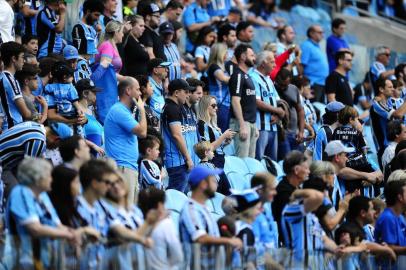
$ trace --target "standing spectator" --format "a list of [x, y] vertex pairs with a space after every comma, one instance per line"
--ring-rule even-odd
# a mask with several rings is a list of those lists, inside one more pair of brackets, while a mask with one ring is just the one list
[[[132, 203], [136, 200], [138, 191], [138, 137], [142, 138], [146, 137], [147, 132], [147, 128], [144, 105], [141, 96], [139, 85], [135, 79], [127, 76], [119, 85], [119, 97], [120, 101], [113, 105], [106, 116], [105, 126], [106, 154], [116, 161], [128, 188], [128, 203]], [[135, 121], [133, 111], [135, 105], [139, 112], [139, 119]]]
[[263, 51], [257, 56], [256, 69], [251, 69], [249, 74], [253, 81], [255, 86], [257, 111], [256, 114], [256, 126], [259, 131], [259, 135], [256, 146], [256, 153], [255, 157], [259, 160], [261, 160], [264, 154], [271, 158], [273, 160], [277, 160], [277, 145], [278, 139], [276, 122], [283, 118], [285, 113], [283, 109], [277, 107], [277, 101], [279, 100], [279, 96], [272, 81], [268, 75], [273, 69], [275, 66], [275, 59], [273, 53], [269, 51]]
[[181, 2], [177, 0], [172, 0], [167, 3], [167, 4], [164, 11], [161, 15], [161, 23], [168, 21], [168, 22], [172, 23], [175, 21], [179, 21], [180, 16], [182, 15], [183, 9], [184, 8]]
[[43, 1], [37, 0], [27, 0], [29, 1], [25, 1], [21, 9], [21, 12], [24, 17], [25, 24], [24, 25], [25, 35], [36, 35], [36, 27], [37, 15], [39, 11], [43, 6]]
[[[369, 107], [370, 109], [372, 103], [373, 91], [369, 76], [369, 73], [366, 73], [363, 81], [355, 86], [354, 89], [354, 105], [357, 106], [363, 111], [369, 110]], [[369, 112], [368, 115], [369, 117]]]
[[194, 53], [196, 63], [196, 67], [197, 71], [201, 73], [203, 75], [207, 69], [208, 68], [208, 64], [210, 53], [211, 46], [212, 46], [216, 39], [216, 34], [214, 28], [210, 26], [208, 26], [201, 29], [196, 40], [196, 46]]
[[224, 61], [229, 61], [233, 58], [234, 54], [234, 50], [236, 43], [237, 40], [236, 31], [235, 27], [228, 23], [221, 25], [218, 30], [217, 37], [218, 42], [220, 42], [224, 43], [227, 47], [227, 53], [226, 60]]
[[163, 22], [159, 28], [159, 32], [163, 40], [164, 46], [164, 51], [167, 61], [171, 63], [169, 67], [168, 77], [169, 81], [176, 79], [181, 79], [181, 59], [179, 50], [176, 44], [173, 43], [174, 29], [172, 23], [168, 22]]
[[143, 44], [139, 40], [144, 32], [145, 28], [144, 20], [142, 16], [136, 15], [132, 15], [127, 18], [131, 24], [132, 28], [126, 39], [124, 43], [124, 53], [126, 61], [124, 61], [124, 71], [127, 76], [147, 75], [147, 64], [150, 59], [148, 52]]
[[144, 46], [149, 55], [149, 59], [158, 58], [166, 60], [162, 41], [159, 35], [155, 30], [158, 28], [160, 21], [160, 11], [159, 7], [155, 4], [148, 1], [143, 1], [145, 2], [140, 2], [137, 8], [137, 13], [142, 16], [143, 16], [145, 24], [145, 30], [139, 40]]
[[135, 77], [139, 84], [142, 97], [142, 99], [144, 102], [145, 113], [146, 113], [147, 126], [149, 130], [153, 129], [158, 132], [159, 132], [160, 128], [160, 117], [156, 116], [152, 109], [147, 102], [153, 94], [153, 89], [151, 85], [151, 82], [149, 81], [147, 76], [143, 75], [139, 75]]
[[406, 63], [402, 63], [398, 65], [397, 65], [395, 69], [395, 76], [398, 81], [403, 85], [403, 89], [401, 95], [401, 96], [404, 100], [406, 97]]
[[246, 21], [242, 21], [237, 25], [236, 29], [236, 33], [237, 37], [239, 43], [236, 44], [243, 43], [249, 44], [253, 41], [254, 37], [254, 29], [251, 23], [250, 23]]
[[38, 40], [37, 36], [31, 35], [27, 35], [27, 34], [22, 37], [22, 44], [26, 50], [26, 54], [27, 53], [34, 55], [36, 58], [36, 56], [38, 52]]
[[256, 142], [258, 135], [258, 131], [256, 127], [256, 99], [255, 86], [248, 73], [249, 68], [253, 67], [255, 62], [255, 54], [251, 47], [247, 45], [241, 44], [235, 49], [235, 57], [238, 64], [230, 78], [229, 84], [231, 99], [231, 111], [230, 128], [238, 133], [234, 140], [236, 152], [236, 155], [240, 157], [255, 157]]
[[229, 90], [228, 85], [230, 78], [228, 74], [225, 69], [224, 62], [227, 52], [227, 48], [224, 44], [220, 43], [215, 43], [210, 51], [210, 55], [208, 63], [208, 68], [207, 72], [208, 82], [209, 94], [214, 96], [218, 101], [217, 121], [220, 128], [224, 132], [229, 128], [230, 112], [230, 94]]
[[310, 79], [312, 86], [315, 92], [315, 100], [324, 103], [325, 87], [325, 80], [328, 75], [329, 71], [328, 63], [327, 58], [325, 54], [320, 47], [320, 43], [323, 38], [323, 29], [318, 25], [313, 25], [308, 28], [307, 33], [308, 39], [301, 44], [301, 52], [302, 50], [301, 60], [304, 70], [304, 75]]
[[63, 45], [62, 33], [65, 25], [65, 17], [66, 7], [64, 3], [57, 0], [45, 0], [45, 6], [39, 12], [37, 16], [37, 32], [39, 49], [38, 54], [38, 58], [45, 57], [53, 53], [58, 54], [62, 53]]
[[100, 30], [98, 30], [102, 33], [104, 33], [106, 27], [109, 22], [115, 20], [115, 14], [118, 3], [118, 1], [116, 0], [101, 0], [103, 4], [104, 8], [103, 10], [103, 14], [99, 16], [98, 24], [97, 24]]
[[14, 13], [12, 3], [9, 1], [4, 0], [0, 0], [0, 44], [15, 40], [14, 31]]
[[325, 85], [325, 89], [327, 96], [327, 102], [338, 101], [348, 106], [353, 106], [353, 90], [352, 90], [346, 75], [352, 68], [352, 53], [348, 51], [339, 51], [335, 53], [335, 60], [337, 64], [336, 68], [330, 74], [326, 79]]
[[[228, 16], [230, 10], [232, 5], [236, 3], [231, 0], [212, 0], [214, 1], [210, 1], [207, 7], [208, 13], [211, 16], [209, 17], [219, 16], [220, 18], [224, 18]], [[238, 2], [237, 6], [239, 4]]]
[[382, 160], [382, 167], [386, 169], [386, 165], [390, 163], [394, 157], [396, 147], [400, 141], [406, 140], [406, 126], [399, 120], [394, 120], [389, 122], [388, 123], [387, 130], [388, 134], [388, 138], [387, 138], [389, 143], [387, 147], [385, 149], [383, 153]]
[[97, 98], [96, 103], [97, 107], [98, 119], [103, 124], [108, 111], [115, 102], [116, 104], [118, 95], [117, 86], [120, 76], [118, 73], [122, 67], [122, 60], [117, 49], [117, 44], [122, 43], [123, 33], [123, 25], [116, 21], [112, 21], [106, 25], [103, 42], [98, 46], [98, 53], [96, 56], [96, 63], [93, 68], [92, 79], [97, 87], [102, 88], [101, 92], [97, 93]]
[[59, 151], [63, 160], [63, 165], [72, 169], [79, 171], [80, 167], [85, 163], [91, 159], [89, 147], [87, 145], [85, 140], [81, 137], [77, 135], [73, 135], [75, 136], [70, 136], [65, 138], [61, 138], [59, 145]]
[[[275, 44], [277, 45], [276, 50], [276, 55], [274, 56], [279, 56], [281, 55], [294, 46], [295, 32], [292, 26], [286, 25], [277, 30], [277, 34], [278, 42]], [[303, 74], [303, 70], [301, 65], [300, 64], [300, 56], [290, 53], [289, 57], [287, 62], [292, 71], [294, 76], [296, 76], [300, 74]]]
[[168, 189], [172, 188], [186, 193], [188, 189], [186, 177], [187, 171], [191, 170], [194, 165], [191, 155], [193, 149], [193, 145], [188, 145], [185, 138], [186, 128], [189, 120], [184, 117], [186, 116], [182, 111], [188, 97], [189, 91], [194, 90], [187, 82], [181, 79], [177, 79], [170, 82], [168, 88], [168, 93], [169, 95], [165, 102], [161, 117], [161, 128], [166, 148], [165, 151], [164, 161], [168, 172], [169, 180]]
[[210, 26], [219, 21], [220, 21], [220, 18], [216, 16], [210, 17], [207, 10], [208, 0], [197, 0], [190, 4], [184, 11], [182, 20], [187, 34], [186, 43], [185, 48], [186, 52], [193, 54], [196, 46], [196, 40], [199, 33], [204, 27]]
[[[212, 170], [204, 166], [200, 165], [194, 168], [190, 173], [188, 177], [188, 181], [192, 191], [192, 195], [188, 200], [181, 211], [180, 216], [180, 237], [181, 241], [184, 245], [184, 252], [186, 263], [193, 263], [191, 244], [196, 243], [201, 244], [201, 248], [202, 254], [206, 254], [201, 262], [205, 269], [213, 269], [215, 264], [213, 245], [229, 245], [235, 248], [242, 248], [242, 241], [235, 237], [230, 238], [220, 237], [219, 230], [217, 224], [205, 207], [206, 200], [214, 197], [217, 186], [217, 181], [215, 177], [223, 171], [218, 169]], [[191, 268], [195, 267], [191, 264]]]
[[389, 65], [390, 61], [390, 56], [391, 52], [389, 47], [384, 46], [380, 46], [375, 49], [375, 60], [372, 64], [369, 71], [370, 73], [370, 79], [372, 83], [373, 87], [375, 91], [378, 91], [377, 80], [380, 78], [394, 80], [395, 78], [393, 69], [387, 70], [387, 66]]
[[336, 68], [338, 64], [336, 60], [336, 54], [338, 51], [342, 51], [344, 49], [349, 49], [349, 46], [347, 42], [343, 37], [346, 30], [346, 23], [343, 19], [339, 18], [335, 18], [332, 22], [331, 28], [332, 32], [332, 33], [327, 39], [326, 51], [329, 65], [329, 73], [332, 73]]
[[0, 85], [1, 109], [4, 114], [4, 118], [2, 126], [3, 131], [14, 126], [15, 125], [23, 122], [23, 119], [30, 119], [32, 116], [30, 111], [25, 102], [18, 82], [14, 75], [18, 71], [22, 69], [24, 64], [24, 47], [18, 43], [10, 41], [12, 42], [3, 43], [0, 48], [1, 54], [1, 59], [4, 65], [4, 69], [2, 73], [0, 73]]
[[153, 93], [149, 101], [149, 106], [153, 111], [156, 117], [160, 118], [163, 108], [165, 104], [165, 97], [166, 93], [164, 87], [164, 81], [166, 80], [168, 73], [168, 68], [171, 63], [169, 62], [165, 62], [159, 58], [154, 58], [149, 61], [148, 65], [149, 81], [153, 89]]

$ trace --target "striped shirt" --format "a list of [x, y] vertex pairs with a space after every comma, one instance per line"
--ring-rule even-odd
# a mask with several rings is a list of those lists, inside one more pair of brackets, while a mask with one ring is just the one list
[[170, 82], [171, 81], [175, 79], [180, 79], [182, 74], [181, 73], [181, 67], [180, 63], [181, 59], [180, 54], [178, 48], [174, 43], [169, 43], [171, 44], [165, 44], [164, 47], [164, 53], [166, 57], [167, 61], [172, 63], [173, 64], [168, 67], [169, 72], [168, 77]]
[[2, 111], [5, 117], [2, 128], [4, 130], [22, 122], [23, 122], [22, 116], [15, 103], [16, 99], [23, 98], [19, 83], [11, 73], [7, 71], [5, 71], [0, 74], [0, 97], [1, 101]]
[[12, 128], [7, 130], [0, 135], [0, 158], [1, 166], [5, 169], [12, 169], [16, 167], [24, 157], [26, 155], [34, 157], [38, 157], [42, 155], [46, 148], [46, 139], [44, 126], [40, 124], [33, 122], [24, 122], [17, 125]]
[[391, 118], [394, 111], [395, 111], [390, 105], [389, 101], [384, 102], [374, 99], [372, 102], [372, 106], [370, 109], [370, 115], [373, 132], [374, 137], [376, 142], [378, 142], [379, 149], [383, 149], [387, 147], [388, 143], [387, 134], [387, 125]]
[[315, 137], [314, 143], [313, 160], [325, 160], [326, 156], [324, 150], [328, 143], [331, 139], [333, 134], [333, 132], [332, 128], [328, 125], [324, 125], [317, 131], [316, 135], [316, 139]]

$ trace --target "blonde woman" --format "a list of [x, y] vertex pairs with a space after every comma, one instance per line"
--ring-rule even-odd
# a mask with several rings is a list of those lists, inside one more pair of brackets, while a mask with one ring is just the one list
[[225, 68], [224, 63], [227, 56], [227, 46], [223, 43], [215, 43], [211, 48], [207, 71], [208, 79], [209, 94], [215, 96], [219, 103], [217, 115], [218, 115], [218, 124], [223, 132], [227, 130], [229, 126], [230, 98], [228, 84], [230, 77]]
[[97, 93], [97, 99], [96, 103], [97, 107], [98, 120], [103, 123], [109, 109], [118, 99], [118, 92], [117, 85], [122, 76], [118, 74], [122, 67], [122, 62], [117, 48], [117, 44], [121, 43], [123, 38], [123, 26], [120, 22], [114, 21], [110, 21], [106, 26], [104, 35], [98, 49], [94, 71], [91, 77], [97, 87], [101, 87], [102, 91]]

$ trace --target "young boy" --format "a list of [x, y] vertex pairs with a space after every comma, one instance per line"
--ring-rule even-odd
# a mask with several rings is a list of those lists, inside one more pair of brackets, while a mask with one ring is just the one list
[[153, 186], [156, 188], [161, 189], [163, 188], [162, 179], [162, 168], [158, 165], [156, 161], [159, 157], [160, 151], [159, 152], [160, 144], [160, 140], [156, 137], [148, 134], [147, 138], [139, 140], [139, 150], [143, 158], [139, 167], [140, 171], [139, 176], [140, 190]]
[[[394, 87], [393, 93], [391, 99], [390, 97], [390, 102], [391, 104], [393, 109], [396, 110], [400, 108], [404, 102], [404, 99], [401, 97], [404, 86], [401, 80], [392, 80], [392, 83]], [[406, 116], [405, 117], [404, 115], [403, 120], [406, 125]]]
[[[205, 166], [211, 169], [215, 169], [216, 168], [214, 164], [210, 162], [213, 158], [214, 157], [214, 153], [211, 145], [210, 142], [206, 141], [202, 141], [194, 145], [194, 151], [200, 160], [200, 164]], [[216, 178], [219, 183], [220, 180], [220, 176], [216, 174]]]
[[[38, 88], [38, 83], [37, 76], [41, 70], [37, 66], [29, 64], [24, 64], [22, 70], [16, 72], [15, 76], [20, 85], [22, 92], [24, 100], [28, 108], [31, 112], [32, 118], [31, 120], [43, 124], [47, 118], [48, 110], [48, 106], [46, 101], [44, 97], [40, 96], [34, 96], [32, 92]], [[42, 113], [40, 113], [39, 104], [41, 107]]]
[[48, 120], [56, 122], [61, 122], [72, 126], [74, 133], [77, 134], [82, 135], [83, 131], [81, 126], [87, 122], [84, 112], [80, 106], [78, 101], [79, 99], [77, 91], [72, 83], [74, 70], [67, 66], [65, 62], [62, 61], [55, 63], [52, 72], [53, 83], [49, 84], [45, 86], [45, 96], [49, 107], [48, 116]]
[[22, 44], [26, 50], [26, 52], [35, 55], [37, 55], [38, 49], [38, 40], [37, 36], [27, 34], [22, 37]]

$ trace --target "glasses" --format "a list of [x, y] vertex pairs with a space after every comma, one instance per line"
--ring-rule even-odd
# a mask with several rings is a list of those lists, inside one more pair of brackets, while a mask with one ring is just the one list
[[216, 104], [211, 104], [210, 106], [214, 109], [215, 109], [219, 106]]

